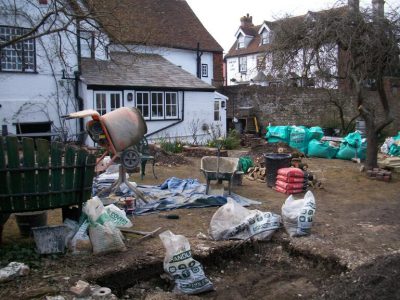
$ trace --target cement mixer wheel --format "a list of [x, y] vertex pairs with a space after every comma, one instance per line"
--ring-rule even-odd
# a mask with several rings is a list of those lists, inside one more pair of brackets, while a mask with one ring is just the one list
[[132, 171], [139, 165], [140, 161], [140, 156], [138, 152], [136, 150], [132, 149], [127, 149], [123, 151], [121, 155], [121, 161], [122, 165], [128, 172]]

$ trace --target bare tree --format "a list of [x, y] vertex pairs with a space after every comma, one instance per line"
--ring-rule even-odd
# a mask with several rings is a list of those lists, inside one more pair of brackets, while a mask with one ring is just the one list
[[[322, 77], [336, 80], [340, 86], [346, 86], [355, 94], [358, 112], [366, 122], [367, 136], [367, 149], [366, 168], [372, 168], [377, 166], [378, 136], [385, 127], [393, 121], [392, 111], [388, 98], [388, 90], [384, 88], [385, 76], [399, 75], [399, 64], [400, 20], [398, 10], [387, 13], [385, 17], [376, 14], [370, 10], [352, 10], [347, 7], [339, 7], [308, 16], [300, 20], [296, 18], [289, 18], [278, 23], [275, 29], [273, 45], [276, 68], [284, 68], [302, 58], [303, 76], [309, 76], [309, 72], [317, 70]], [[376, 90], [375, 101], [367, 101], [366, 92], [366, 82], [372, 83]]]

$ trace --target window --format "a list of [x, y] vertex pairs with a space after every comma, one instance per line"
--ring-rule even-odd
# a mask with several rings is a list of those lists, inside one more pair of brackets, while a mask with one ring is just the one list
[[202, 64], [202, 77], [208, 77], [208, 65], [206, 64]]
[[103, 91], [105, 92], [95, 92], [95, 102], [94, 106], [96, 110], [101, 114], [99, 115], [103, 115], [106, 113], [114, 110], [121, 107], [122, 105], [121, 101], [122, 97], [122, 93], [120, 92], [109, 92]]
[[100, 115], [104, 115], [107, 111], [106, 110], [106, 93], [96, 93], [95, 98], [96, 96], [96, 103], [95, 107], [97, 111], [98, 111]]
[[265, 29], [262, 33], [261, 40], [261, 44], [264, 45], [270, 43], [270, 35], [268, 31], [266, 30]]
[[95, 58], [95, 37], [94, 32], [90, 31], [81, 30], [80, 32], [81, 48], [81, 55], [82, 57], [86, 57]]
[[[31, 39], [20, 42], [7, 46], [1, 50], [0, 58], [1, 62], [1, 71], [33, 72], [37, 71], [36, 70], [36, 64], [35, 43], [35, 39]], [[10, 41], [30, 31], [25, 28], [14, 27], [0, 26], [0, 41]]]
[[120, 107], [121, 107], [120, 98], [121, 95], [116, 93], [112, 93], [111, 95], [110, 93], [111, 101], [110, 110], [112, 111]]
[[136, 95], [136, 106], [141, 112], [144, 118], [148, 118], [150, 117], [149, 112], [149, 93], [147, 92], [137, 92]]
[[242, 35], [241, 34], [238, 38], [238, 49], [244, 48], [245, 46], [244, 40], [244, 36]]
[[247, 71], [247, 57], [245, 56], [241, 57], [239, 57], [239, 72], [244, 73], [248, 72]]
[[214, 104], [214, 121], [220, 121], [220, 111], [219, 106], [220, 108], [220, 103], [219, 101], [215, 101]]
[[164, 116], [163, 111], [163, 93], [161, 92], [152, 92], [151, 95], [151, 117], [154, 118], [161, 118]]
[[258, 55], [257, 58], [257, 69], [258, 71], [265, 70], [266, 68], [266, 56], [265, 54], [263, 55]]
[[177, 93], [170, 92], [166, 92], [165, 95], [165, 112], [166, 110], [165, 116], [168, 118], [174, 118], [178, 116], [177, 111], [178, 113], [177, 104], [178, 106], [177, 97]]

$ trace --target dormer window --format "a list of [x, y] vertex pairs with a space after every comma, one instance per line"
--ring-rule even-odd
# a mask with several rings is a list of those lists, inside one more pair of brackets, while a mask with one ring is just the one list
[[244, 37], [243, 35], [240, 35], [238, 39], [238, 49], [240, 49], [245, 48], [245, 44]]
[[268, 31], [264, 30], [262, 33], [261, 38], [261, 44], [264, 45], [269, 44], [270, 42], [270, 35]]

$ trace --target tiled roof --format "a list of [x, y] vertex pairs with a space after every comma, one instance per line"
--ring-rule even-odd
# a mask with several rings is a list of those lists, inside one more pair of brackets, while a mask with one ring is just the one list
[[96, 19], [102, 26], [105, 31], [111, 38], [113, 43], [124, 44], [137, 44], [155, 46], [160, 46], [193, 50], [197, 49], [197, 43], [200, 43], [200, 50], [215, 52], [222, 52], [223, 49], [202, 24], [185, 0], [85, 0], [88, 7], [94, 14]]
[[184, 70], [168, 61], [159, 55], [153, 54], [112, 53], [111, 60], [107, 61], [103, 61], [92, 59], [82, 58], [82, 80], [88, 85], [111, 86], [137, 87], [152, 88], [168, 88], [186, 90], [215, 90], [215, 88]]
[[[295, 26], [299, 24], [305, 20], [306, 15], [300, 15], [302, 16], [297, 16], [278, 20], [273, 22], [269, 21], [265, 21], [260, 25], [254, 26], [251, 28], [247, 28], [247, 32], [255, 32], [255, 34], [248, 34], [254, 36], [254, 37], [247, 47], [238, 49], [237, 46], [237, 40], [233, 45], [225, 56], [227, 58], [258, 53], [262, 53], [270, 50], [270, 45], [260, 45], [261, 37], [258, 33], [261, 27], [264, 23], [272, 30], [284, 22], [288, 21]], [[332, 13], [332, 12], [339, 15], [348, 12], [348, 6], [342, 6], [344, 7], [333, 8], [335, 9], [324, 10], [317, 12], [308, 12], [314, 17], [323, 17], [327, 14]], [[244, 27], [239, 27], [242, 29]]]
[[256, 53], [268, 51], [270, 47], [268, 44], [264, 45], [260, 45], [261, 41], [261, 36], [257, 33], [261, 26], [262, 25], [257, 25], [259, 26], [254, 26], [253, 31], [256, 34], [253, 34], [254, 37], [250, 42], [246, 48], [242, 48], [238, 49], [237, 46], [238, 41], [236, 40], [235, 42], [226, 55], [225, 58], [233, 57], [243, 55]]

